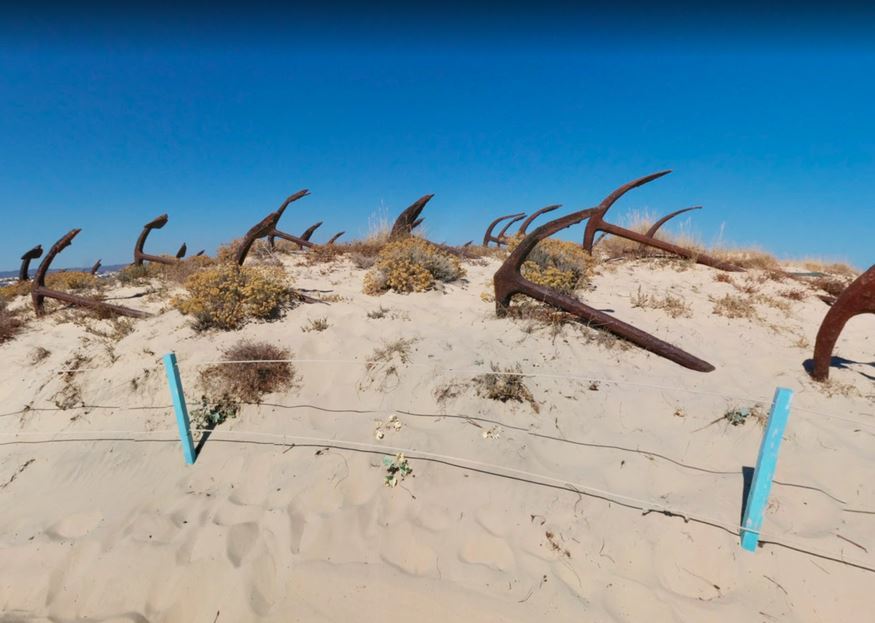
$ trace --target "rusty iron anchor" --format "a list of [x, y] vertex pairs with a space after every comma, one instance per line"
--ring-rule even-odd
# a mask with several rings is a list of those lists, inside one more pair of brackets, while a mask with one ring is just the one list
[[[653, 239], [660, 228], [668, 221], [682, 214], [690, 211], [702, 209], [702, 206], [692, 206], [669, 213], [658, 220], [645, 232], [644, 236], [648, 238]], [[642, 252], [646, 249], [645, 245], [641, 244], [638, 249]], [[599, 241], [606, 235], [602, 234]], [[598, 244], [598, 240], [597, 242], [594, 244]]]
[[43, 251], [42, 246], [39, 244], [29, 250], [21, 256], [21, 264], [18, 279], [18, 281], [23, 282], [27, 281], [29, 278], [29, 265], [32, 260], [41, 257]]
[[867, 313], [875, 313], [875, 264], [853, 281], [832, 303], [821, 324], [816, 337], [813, 359], [813, 367], [811, 375], [815, 380], [824, 381], [828, 379], [833, 350], [840, 335], [848, 320], [857, 315]]
[[277, 230], [277, 224], [283, 213], [290, 204], [310, 194], [308, 189], [303, 189], [286, 198], [277, 210], [269, 214], [246, 233], [238, 246], [235, 258], [236, 263], [242, 266], [252, 246], [257, 239], [267, 237], [272, 235], [296, 243], [300, 246], [316, 246], [311, 242], [303, 239]]
[[[309, 241], [314, 232], [324, 223], [320, 221], [307, 228], [299, 237], [303, 241]], [[268, 235], [268, 242], [271, 248], [274, 248], [275, 244], [275, 234]], [[299, 249], [303, 249], [304, 245], [298, 244]], [[312, 244], [309, 246], [313, 246]]]
[[[643, 245], [657, 248], [693, 260], [697, 263], [713, 267], [721, 270], [733, 272], [745, 272], [742, 268], [702, 253], [650, 237], [605, 221], [603, 216], [611, 206], [607, 205], [599, 208], [589, 219], [586, 226], [583, 241], [583, 247], [587, 252], [592, 253], [595, 235], [599, 231], [638, 242]], [[652, 180], [671, 173], [671, 169], [652, 174]]]
[[45, 312], [44, 300], [46, 297], [56, 299], [74, 305], [96, 310], [101, 312], [137, 318], [146, 318], [152, 315], [146, 312], [112, 304], [48, 288], [45, 283], [45, 277], [55, 256], [72, 243], [72, 241], [81, 230], [77, 228], [70, 231], [56, 242], [51, 248], [42, 261], [35, 275], [31, 285], [31, 295], [33, 307], [37, 316], [43, 316]]
[[187, 248], [184, 242], [174, 258], [153, 255], [145, 253], [143, 249], [146, 241], [149, 235], [153, 229], [161, 229], [166, 225], [169, 219], [167, 214], [163, 214], [149, 222], [145, 224], [135, 244], [133, 265], [140, 266], [146, 261], [168, 265], [176, 264], [185, 254]]
[[538, 218], [542, 214], [551, 212], [561, 207], [561, 203], [547, 206], [536, 211], [526, 218], [517, 231], [517, 235], [526, 235], [528, 228], [534, 220]]
[[331, 237], [326, 244], [327, 246], [334, 245], [334, 244], [341, 236], [345, 234], [345, 231], [340, 231]]
[[560, 293], [549, 287], [534, 283], [524, 278], [520, 271], [528, 256], [540, 241], [566, 228], [599, 214], [603, 214], [611, 205], [627, 192], [660, 177], [662, 174], [657, 173], [634, 180], [622, 186], [609, 195], [596, 207], [583, 210], [556, 219], [537, 228], [520, 242], [494, 275], [495, 302], [497, 316], [502, 317], [508, 313], [511, 300], [514, 294], [523, 294], [538, 301], [547, 303], [578, 317], [595, 327], [615, 334], [640, 347], [692, 370], [709, 373], [715, 369], [713, 365], [632, 325], [591, 307], [574, 297]]
[[411, 235], [413, 229], [421, 224], [422, 220], [419, 217], [427, 203], [433, 198], [434, 194], [427, 194], [420, 198], [399, 214], [389, 234], [389, 241], [394, 241]]
[[[487, 248], [493, 241], [498, 247], [506, 243], [503, 237], [510, 225], [526, 217], [524, 212], [501, 216], [492, 221], [489, 225], [484, 235], [482, 245]], [[502, 221], [507, 219], [512, 219], [501, 231], [498, 235], [493, 235], [494, 228]]]

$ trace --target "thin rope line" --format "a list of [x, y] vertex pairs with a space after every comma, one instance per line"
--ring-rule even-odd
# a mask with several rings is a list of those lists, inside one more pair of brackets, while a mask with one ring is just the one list
[[[757, 535], [760, 545], [770, 544], [811, 555], [866, 571], [875, 573], [875, 569], [853, 559], [835, 555], [827, 551], [763, 537], [760, 532], [704, 516], [674, 511], [664, 505], [592, 487], [585, 487], [563, 479], [457, 457], [453, 457], [411, 449], [340, 440], [247, 431], [220, 431], [213, 429], [194, 429], [200, 433], [264, 436], [285, 439], [297, 439], [320, 445], [331, 446], [341, 449], [337, 444], [352, 446], [344, 449], [387, 455], [386, 450], [406, 453], [412, 460], [427, 460], [464, 469], [472, 469], [479, 472], [507, 478], [515, 478], [534, 484], [559, 487], [575, 493], [587, 495], [640, 510], [645, 514], [655, 512], [721, 528], [738, 537], [743, 530]], [[139, 441], [131, 438], [122, 439], [62, 439], [53, 441]], [[488, 470], [498, 470], [518, 474], [516, 477]], [[238, 438], [241, 443], [260, 443]], [[235, 442], [217, 438], [217, 442]], [[20, 443], [41, 443], [37, 441], [23, 441]], [[295, 448], [295, 444], [279, 444]], [[6, 446], [17, 442], [3, 442]], [[639, 504], [634, 506], [621, 500]], [[454, 462], [477, 466], [469, 467]], [[165, 439], [156, 441], [178, 441]], [[132, 434], [123, 432], [114, 434]], [[49, 443], [54, 440], [44, 440]]]
[[[504, 371], [497, 371], [487, 368], [479, 367], [441, 368], [432, 364], [407, 362], [406, 367], [429, 368], [441, 373], [485, 373], [498, 375], [577, 380], [618, 385], [624, 385], [669, 391], [676, 391], [731, 400], [741, 400], [751, 402], [771, 403], [771, 397], [745, 397], [683, 387], [603, 378], [581, 375], [555, 373]], [[312, 363], [366, 365], [384, 365], [386, 361], [342, 359], [325, 359], [293, 358], [291, 359], [257, 360], [214, 360], [180, 365], [184, 366], [200, 367], [211, 365], [268, 363]], [[843, 420], [866, 426], [875, 426], [875, 420], [871, 423], [855, 420], [794, 405], [794, 410]], [[857, 412], [861, 415], [875, 417], [873, 413]]]
[[712, 518], [674, 510], [659, 502], [641, 499], [554, 477], [455, 456], [446, 455], [410, 448], [344, 440], [266, 432], [233, 430], [203, 429], [193, 429], [193, 432], [227, 435], [248, 435], [280, 439], [285, 440], [289, 439], [319, 444], [341, 443], [346, 445], [379, 452], [384, 454], [403, 453], [410, 458], [428, 459], [466, 463], [484, 469], [497, 469], [518, 475], [572, 486], [582, 492], [636, 503], [644, 506], [646, 510], [670, 513], [687, 518], [710, 522], [730, 530], [742, 530], [740, 526]]
[[125, 435], [145, 435], [174, 433], [178, 434], [178, 429], [163, 429], [148, 431], [116, 430], [89, 430], [80, 431], [66, 430], [49, 432], [37, 431], [0, 431], [0, 435], [5, 436], [45, 436], [70, 435], [74, 436], [79, 435], [106, 435], [110, 434]]
[[[496, 371], [481, 367], [440, 368], [433, 364], [406, 362], [406, 367], [430, 368], [436, 372], [451, 373], [473, 373], [482, 372], [498, 375], [577, 380], [640, 387], [670, 391], [679, 391], [692, 394], [722, 398], [723, 399], [771, 403], [771, 397], [745, 397], [676, 386], [602, 378], [582, 375], [534, 372]], [[211, 365], [270, 363], [312, 363], [366, 365], [385, 365], [386, 361], [345, 359], [291, 358], [289, 359], [252, 360], [210, 360], [193, 363], [181, 362], [179, 367], [201, 367]], [[874, 426], [875, 422], [867, 423], [795, 405], [794, 410], [847, 421], [865, 426]], [[57, 370], [57, 373], [110, 369], [108, 367]], [[856, 412], [861, 415], [875, 417], [874, 413]]]

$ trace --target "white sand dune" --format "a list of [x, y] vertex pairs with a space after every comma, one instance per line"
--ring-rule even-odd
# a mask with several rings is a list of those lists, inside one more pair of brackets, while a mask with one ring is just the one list
[[[744, 466], [754, 466], [763, 429], [751, 420], [738, 427], [716, 421], [730, 408], [768, 404], [777, 385], [792, 388], [795, 395], [762, 538], [875, 568], [875, 483], [871, 460], [875, 438], [875, 318], [863, 315], [850, 321], [835, 350], [848, 364], [833, 369], [827, 386], [812, 382], [803, 369], [826, 306], [810, 292], [799, 302], [778, 295], [800, 284], [765, 280], [756, 286], [763, 295], [788, 302], [789, 312], [758, 302], [758, 321], [715, 316], [713, 299], [736, 291], [707, 268], [653, 260], [618, 264], [595, 278], [596, 290], [580, 294], [586, 301], [714, 363], [717, 371], [697, 374], [635, 347], [599, 343], [574, 324], [552, 331], [524, 320], [499, 319], [487, 300], [497, 260], [467, 266], [467, 280], [434, 293], [370, 297], [360, 293], [363, 273], [347, 262], [308, 267], [298, 256], [283, 258], [298, 287], [332, 291], [342, 301], [297, 307], [275, 322], [250, 324], [238, 332], [197, 334], [174, 309], [135, 323], [133, 332], [115, 342], [53, 316], [35, 322], [0, 350], [0, 621], [379, 621], [401, 617], [422, 621], [864, 621], [875, 600], [875, 573], [770, 543], [748, 554], [733, 531], [740, 521]], [[194, 466], [184, 465], [160, 356], [175, 350], [190, 404], [198, 401], [197, 368], [243, 336], [290, 347], [300, 362], [298, 388], [246, 407], [208, 438]], [[439, 404], [435, 390], [468, 381], [494, 363], [544, 375], [524, 379], [540, 406], [483, 399], [469, 386]], [[365, 364], [377, 346], [400, 337], [413, 338], [410, 361], [368, 371]], [[693, 316], [671, 319], [663, 310], [632, 307], [640, 287], [641, 293], [672, 293], [687, 300]], [[413, 475], [394, 488], [385, 487], [382, 459], [393, 448], [408, 448]], [[146, 296], [129, 304], [159, 312], [166, 303]], [[376, 438], [377, 425], [395, 414], [401, 425]], [[323, 332], [302, 332], [301, 327], [321, 316], [330, 324]], [[60, 410], [53, 404], [67, 398], [87, 406]], [[51, 354], [34, 365], [31, 354], [40, 346]], [[381, 319], [366, 316], [381, 305], [389, 312]], [[89, 369], [67, 375], [56, 372], [71, 365]], [[86, 320], [92, 328], [108, 328], [108, 321]]]

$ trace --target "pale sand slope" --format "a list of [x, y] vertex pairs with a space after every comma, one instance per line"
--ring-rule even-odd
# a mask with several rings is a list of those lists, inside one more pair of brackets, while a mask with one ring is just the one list
[[[756, 423], [707, 425], [750, 396], [767, 404], [779, 384], [797, 391], [775, 479], [825, 490], [775, 485], [764, 528], [765, 537], [875, 566], [875, 515], [847, 511], [875, 509], [873, 473], [875, 367], [867, 363], [832, 369], [833, 383], [825, 389], [809, 379], [802, 366], [827, 307], [810, 293], [786, 312], [758, 303], [759, 321], [715, 316], [710, 298], [738, 291], [710, 269], [655, 261], [621, 264], [599, 275], [585, 300], [714, 363], [716, 372], [698, 374], [636, 348], [610, 348], [587, 339], [585, 331], [568, 325], [556, 337], [527, 321], [495, 318], [493, 303], [482, 300], [498, 262], [467, 266], [468, 281], [425, 294], [368, 297], [360, 292], [363, 273], [346, 262], [312, 268], [291, 257], [284, 259], [298, 286], [331, 291], [345, 298], [332, 304], [297, 307], [278, 322], [250, 324], [241, 332], [196, 334], [176, 310], [136, 323], [134, 332], [115, 343], [54, 317], [30, 324], [24, 335], [0, 348], [0, 443], [0, 621], [377, 621], [404, 616], [419, 621], [861, 621], [875, 604], [875, 574], [769, 544], [751, 555], [727, 529], [621, 506], [618, 496], [644, 499], [730, 527], [739, 524], [743, 466], [754, 465], [762, 431]], [[355, 360], [361, 363], [299, 363], [300, 388], [245, 409], [209, 439], [194, 467], [183, 464], [160, 355], [175, 349], [191, 405], [198, 399], [196, 363], [212, 360], [243, 335], [290, 347], [298, 358]], [[407, 448], [518, 470], [608, 492], [613, 502], [548, 486], [412, 458], [413, 476], [394, 489], [383, 486], [382, 454], [343, 449], [345, 442]], [[620, 384], [539, 377], [526, 380], [541, 408], [480, 398], [471, 387], [439, 405], [434, 390], [477, 374], [445, 368], [488, 367], [490, 361], [531, 371], [614, 379]], [[857, 363], [875, 360], [875, 317], [852, 319], [835, 354]], [[397, 376], [378, 369], [369, 375], [364, 364], [378, 346], [399, 337], [415, 338], [409, 365], [396, 362]], [[672, 319], [663, 311], [631, 307], [640, 286], [642, 293], [674, 292], [692, 304], [693, 317]], [[99, 368], [68, 377], [89, 409], [49, 410], [65, 383], [61, 370], [79, 354], [78, 366]], [[234, 434], [234, 430], [339, 440], [327, 451], [323, 442], [291, 446], [280, 437]], [[375, 440], [376, 422], [396, 413], [402, 426]], [[769, 296], [799, 284], [767, 281], [756, 287]], [[321, 316], [331, 325], [324, 332], [303, 332], [300, 327]], [[134, 297], [130, 304], [158, 311], [163, 303]], [[41, 345], [52, 354], [32, 365], [31, 353]], [[391, 311], [381, 320], [366, 317], [381, 305]]]

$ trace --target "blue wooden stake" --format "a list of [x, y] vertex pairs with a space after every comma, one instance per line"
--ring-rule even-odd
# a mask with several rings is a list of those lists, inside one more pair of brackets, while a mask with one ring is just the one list
[[167, 374], [168, 382], [178, 426], [185, 462], [190, 465], [195, 462], [195, 450], [190, 429], [190, 422], [177, 364], [175, 353], [171, 352], [164, 356], [163, 360]]
[[759, 539], [759, 534], [763, 520], [763, 514], [767, 504], [777, 461], [780, 446], [789, 415], [789, 408], [793, 394], [792, 390], [778, 387], [776, 390], [761, 444], [751, 486], [749, 491], [741, 528], [741, 547], [749, 551], [756, 551]]

